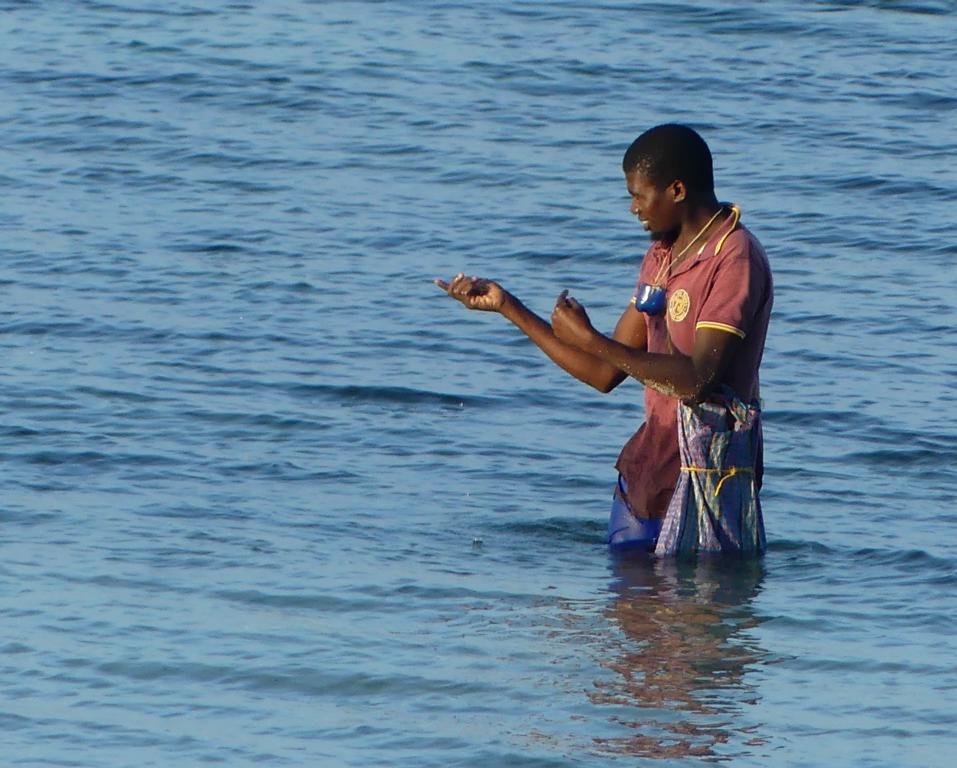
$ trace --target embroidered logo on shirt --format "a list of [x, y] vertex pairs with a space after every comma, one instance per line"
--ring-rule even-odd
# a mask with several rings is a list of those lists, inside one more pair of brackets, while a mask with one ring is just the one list
[[690, 309], [690, 297], [686, 290], [679, 289], [671, 295], [668, 306], [669, 314], [670, 319], [675, 322], [680, 322], [685, 319]]

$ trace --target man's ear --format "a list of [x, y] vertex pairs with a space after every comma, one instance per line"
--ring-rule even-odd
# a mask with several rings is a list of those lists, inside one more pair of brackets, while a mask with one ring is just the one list
[[677, 179], [670, 183], [668, 188], [672, 196], [673, 203], [679, 203], [685, 201], [687, 198], [687, 189], [683, 181], [679, 179]]

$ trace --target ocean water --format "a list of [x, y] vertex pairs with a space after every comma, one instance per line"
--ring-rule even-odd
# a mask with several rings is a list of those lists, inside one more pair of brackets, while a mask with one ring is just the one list
[[[2, 484], [0, 507], [0, 764], [7, 766], [525, 766], [951, 766], [957, 743], [957, 427], [955, 208], [957, 201], [957, 15], [949, 1], [651, 2], [540, 0], [209, 3], [0, 1], [0, 297]], [[609, 330], [628, 299], [646, 238], [629, 214], [619, 157], [638, 132], [669, 119], [694, 124], [713, 147], [719, 197], [737, 202], [770, 255], [778, 295], [763, 370], [768, 474], [763, 496], [770, 552], [754, 566], [611, 561], [602, 543], [618, 449], [642, 421], [641, 387], [634, 381], [603, 397], [562, 374], [501, 318], [465, 312], [430, 283], [460, 270], [494, 277], [544, 315], [565, 287]]]

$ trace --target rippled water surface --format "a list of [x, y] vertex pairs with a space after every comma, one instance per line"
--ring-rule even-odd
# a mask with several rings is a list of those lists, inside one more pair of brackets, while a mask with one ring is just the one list
[[[0, 195], [3, 498], [0, 504], [0, 722], [4, 766], [563, 766], [731, 764], [735, 766], [949, 766], [957, 744], [957, 505], [955, 206], [957, 202], [957, 15], [945, 1], [581, 3], [564, 0], [200, 3], [0, 2]], [[611, 561], [601, 543], [618, 449], [641, 421], [641, 387], [632, 382], [603, 397], [563, 375], [501, 318], [465, 313], [429, 282], [462, 269], [495, 277], [543, 314], [564, 287], [586, 304], [597, 326], [610, 328], [627, 301], [646, 239], [629, 215], [619, 167], [622, 151], [642, 129], [670, 119], [695, 124], [714, 151], [719, 197], [736, 201], [771, 257], [778, 294], [763, 370], [768, 473], [764, 496], [770, 553], [755, 567]]]

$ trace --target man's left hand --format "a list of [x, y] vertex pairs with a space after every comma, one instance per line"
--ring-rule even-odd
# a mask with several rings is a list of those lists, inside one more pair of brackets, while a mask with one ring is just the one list
[[575, 347], [586, 348], [593, 339], [596, 333], [584, 308], [575, 298], [568, 296], [568, 291], [564, 290], [558, 297], [551, 318], [551, 323], [553, 331], [560, 340]]

